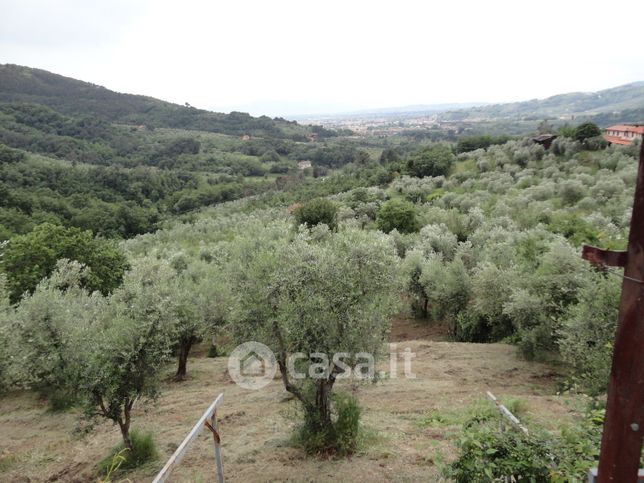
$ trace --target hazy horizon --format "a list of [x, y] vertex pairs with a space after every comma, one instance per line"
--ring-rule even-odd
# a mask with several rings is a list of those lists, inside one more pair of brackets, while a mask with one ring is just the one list
[[638, 20], [644, 16], [644, 2], [626, 1], [621, 8], [631, 12], [614, 23], [607, 21], [605, 6], [598, 2], [543, 2], [538, 9], [527, 10], [517, 3], [500, 1], [452, 5], [405, 1], [392, 5], [374, 2], [329, 2], [320, 7], [289, 0], [276, 5], [256, 1], [212, 3], [188, 0], [180, 4], [164, 1], [129, 2], [122, 0], [92, 4], [78, 0], [63, 0], [54, 4], [35, 0], [0, 0], [3, 14], [0, 20], [0, 62], [40, 68], [123, 92], [146, 95], [216, 111], [241, 110], [255, 115], [294, 116], [346, 113], [403, 106], [462, 103], [473, 104], [515, 102], [572, 92], [590, 92], [644, 80], [644, 52], [626, 47], [638, 44]]

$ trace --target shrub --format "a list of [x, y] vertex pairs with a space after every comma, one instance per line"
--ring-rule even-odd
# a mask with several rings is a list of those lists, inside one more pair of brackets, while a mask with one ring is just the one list
[[17, 163], [22, 161], [26, 159], [26, 154], [22, 151], [10, 148], [1, 143], [0, 144], [0, 163]]
[[495, 144], [505, 144], [510, 138], [507, 136], [498, 136], [494, 137], [489, 135], [481, 135], [477, 136], [473, 136], [461, 138], [458, 141], [456, 149], [458, 153], [472, 152], [478, 149], [483, 149]]
[[151, 433], [150, 432], [142, 433], [135, 429], [133, 429], [130, 434], [132, 442], [132, 450], [126, 449], [122, 441], [115, 447], [114, 447], [109, 456], [99, 463], [99, 470], [102, 474], [115, 473], [114, 464], [115, 460], [122, 459], [118, 466], [118, 470], [126, 470], [138, 467], [148, 462], [156, 460], [158, 456], [158, 452]]
[[201, 146], [200, 142], [192, 138], [186, 138], [179, 138], [172, 141], [159, 153], [163, 156], [166, 156], [172, 158], [176, 157], [182, 154], [190, 154], [194, 155], [199, 153]]
[[586, 193], [586, 190], [584, 186], [580, 181], [576, 180], [567, 180], [559, 183], [559, 194], [565, 204], [572, 205], [584, 197]]
[[337, 226], [337, 208], [334, 203], [326, 199], [317, 199], [303, 204], [296, 208], [294, 214], [297, 225], [304, 225], [310, 228], [322, 223], [327, 225], [330, 229], [335, 230]]
[[528, 436], [521, 432], [511, 431], [500, 433], [496, 424], [487, 424], [475, 429], [473, 425], [458, 439], [456, 444], [459, 454], [458, 459], [445, 469], [445, 475], [458, 483], [469, 483], [475, 481], [494, 481], [501, 480], [505, 477], [510, 477], [512, 481], [534, 481], [543, 482], [549, 480], [549, 468], [548, 447], [545, 441], [538, 437]]
[[394, 199], [386, 202], [382, 204], [378, 212], [376, 221], [379, 229], [387, 234], [394, 229], [401, 233], [410, 233], [418, 231], [419, 225], [417, 218], [415, 206], [407, 201]]
[[436, 176], [447, 175], [455, 158], [449, 146], [442, 144], [437, 144], [424, 149], [410, 157], [407, 163], [407, 168], [410, 174], [417, 177]]
[[578, 126], [575, 130], [574, 136], [575, 140], [579, 141], [583, 141], [589, 138], [593, 138], [601, 135], [601, 131], [597, 125], [593, 123], [589, 122], [588, 123], [584, 123]]
[[473, 311], [463, 311], [457, 315], [453, 329], [453, 335], [456, 341], [473, 342], [486, 342], [490, 341], [491, 324], [489, 322], [487, 318]]
[[599, 232], [592, 225], [575, 214], [561, 211], [555, 213], [548, 224], [548, 229], [553, 232], [560, 234], [567, 238], [572, 244], [578, 246], [584, 243], [596, 245], [599, 244]]
[[593, 277], [593, 283], [579, 291], [579, 303], [569, 308], [563, 319], [561, 328], [559, 332], [560, 339], [558, 343], [563, 359], [572, 365], [575, 371], [575, 381], [579, 388], [591, 394], [601, 394], [606, 390], [610, 371], [614, 337], [617, 323], [620, 288], [619, 280], [597, 272]]
[[58, 412], [65, 411], [72, 408], [81, 402], [77, 394], [72, 390], [68, 388], [45, 388], [42, 392], [47, 399], [48, 404], [51, 411]]
[[295, 445], [303, 448], [307, 454], [322, 455], [335, 454], [341, 456], [352, 455], [358, 449], [361, 428], [360, 423], [361, 409], [356, 399], [348, 393], [336, 393], [333, 397], [332, 420], [331, 425], [320, 424], [317, 412], [304, 410], [304, 423], [296, 429], [294, 440]]
[[36, 227], [33, 231], [27, 234], [13, 237], [2, 249], [0, 256], [0, 267], [6, 274], [12, 302], [16, 302], [26, 292], [32, 293], [40, 281], [52, 273], [59, 259], [75, 260], [87, 266], [88, 270], [83, 273], [82, 285], [90, 291], [98, 290], [105, 295], [120, 285], [124, 274], [128, 267], [127, 259], [114, 242], [93, 237], [91, 231], [83, 231], [77, 228], [67, 228], [46, 223]]
[[279, 162], [281, 158], [280, 157], [278, 153], [273, 149], [269, 149], [263, 153], [260, 159], [262, 163], [275, 162]]
[[9, 295], [6, 289], [6, 278], [4, 274], [0, 274], [0, 395], [12, 385], [12, 373], [15, 368], [14, 359], [18, 350], [17, 346], [18, 344], [13, 318], [13, 311], [10, 307], [9, 302]]
[[450, 260], [453, 258], [457, 245], [457, 237], [443, 224], [439, 225], [431, 224], [423, 227], [420, 231], [420, 239], [414, 248], [421, 250], [426, 254], [433, 253], [441, 254], [445, 259]]
[[559, 437], [544, 431], [540, 432], [532, 431], [527, 435], [512, 428], [502, 433], [498, 429], [498, 418], [485, 411], [477, 411], [463, 426], [463, 433], [457, 441], [458, 457], [453, 463], [443, 468], [443, 475], [459, 483], [468, 483], [474, 481], [513, 481], [546, 482], [583, 481], [589, 467], [595, 466], [598, 457], [604, 411], [590, 408], [582, 419], [572, 426], [563, 428]]

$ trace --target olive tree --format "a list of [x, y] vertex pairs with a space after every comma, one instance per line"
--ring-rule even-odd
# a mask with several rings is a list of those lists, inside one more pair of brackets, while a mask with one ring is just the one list
[[427, 261], [423, 253], [419, 250], [415, 249], [407, 252], [401, 266], [405, 281], [405, 289], [411, 300], [411, 305], [412, 311], [427, 318], [429, 306], [429, 295], [426, 291], [426, 285], [421, 282], [421, 278], [426, 268]]
[[173, 286], [173, 297], [176, 303], [174, 315], [175, 319], [175, 333], [178, 356], [178, 365], [175, 377], [177, 381], [185, 380], [187, 376], [187, 362], [190, 351], [194, 344], [202, 340], [224, 322], [226, 317], [227, 284], [221, 279], [221, 267], [214, 262], [208, 263], [201, 261], [192, 261], [183, 267], [176, 263], [172, 265], [178, 272], [176, 277], [169, 281]]
[[154, 399], [157, 395], [161, 372], [172, 354], [172, 348], [176, 339], [175, 326], [176, 301], [169, 282], [176, 274], [166, 261], [143, 259], [125, 276], [123, 284], [111, 297], [109, 307], [91, 322], [92, 335], [76, 347], [79, 358], [78, 379], [74, 386], [84, 400], [87, 416], [107, 418], [119, 425], [125, 448], [133, 449], [130, 431], [132, 408], [137, 401], [144, 399]]
[[82, 403], [90, 419], [99, 416], [112, 420], [119, 425], [125, 447], [132, 449], [130, 434], [131, 411], [137, 400], [156, 397], [161, 371], [171, 355], [176, 336], [176, 320], [177, 306], [172, 282], [177, 274], [167, 262], [144, 258], [138, 261], [134, 269], [125, 275], [123, 285], [107, 298], [98, 292], [89, 293], [82, 285], [87, 268], [77, 262], [61, 260], [50, 277], [40, 282], [33, 293], [23, 298], [15, 310], [15, 327], [20, 339], [21, 349], [16, 364], [21, 366], [25, 384], [44, 390], [48, 395], [63, 396], [74, 403]]
[[90, 326], [95, 318], [105, 309], [105, 298], [97, 292], [92, 295], [80, 286], [88, 269], [77, 262], [60, 259], [51, 275], [39, 283], [32, 294], [24, 297], [15, 310], [13, 316], [13, 329], [18, 338], [20, 348], [15, 357], [15, 362], [20, 371], [22, 384], [36, 389], [49, 397], [51, 405], [55, 407], [67, 406], [73, 402], [75, 391], [72, 384], [78, 379], [78, 368], [83, 365], [79, 358], [79, 348], [84, 344], [87, 334], [83, 332]]
[[12, 310], [9, 304], [9, 294], [6, 285], [6, 277], [0, 273], [0, 394], [10, 386], [12, 381], [10, 375], [14, 366], [13, 359], [17, 349], [16, 347], [15, 332], [12, 322]]
[[[316, 240], [308, 232], [300, 232], [291, 243], [283, 239], [241, 239], [235, 243], [237, 251], [231, 266], [231, 282], [237, 298], [230, 326], [239, 341], [254, 340], [264, 343], [274, 351], [285, 389], [302, 403], [307, 419], [323, 433], [331, 426], [331, 394], [337, 378], [349, 375], [332, 356], [338, 353], [351, 354], [345, 361], [349, 369], [355, 369], [360, 363], [359, 353], [367, 353], [376, 357], [381, 353], [390, 318], [398, 304], [397, 256], [392, 240], [382, 233], [349, 229], [339, 233], [326, 232], [326, 236]], [[289, 357], [295, 353], [306, 354], [297, 361], [297, 368], [304, 374], [317, 373], [317, 378], [297, 379], [289, 370]]]
[[569, 363], [575, 370], [576, 376], [582, 390], [587, 391], [592, 394], [600, 394], [605, 392], [609, 378], [615, 333], [617, 324], [620, 292], [619, 280], [602, 273], [595, 273], [589, 276], [593, 282], [581, 289], [579, 295], [580, 303], [570, 306], [563, 319], [559, 333], [558, 345], [564, 360]]
[[402, 264], [402, 269], [406, 282], [406, 289], [408, 294], [412, 299], [412, 309], [424, 317], [430, 316], [435, 320], [442, 320], [454, 322], [457, 315], [466, 308], [470, 297], [471, 285], [470, 278], [464, 263], [460, 257], [450, 261], [446, 261], [440, 252], [429, 251], [424, 253], [421, 248], [417, 247], [407, 253]]

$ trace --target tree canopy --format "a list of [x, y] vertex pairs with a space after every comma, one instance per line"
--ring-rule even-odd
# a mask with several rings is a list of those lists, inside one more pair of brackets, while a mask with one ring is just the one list
[[597, 125], [591, 122], [587, 122], [589, 123], [584, 123], [577, 126], [574, 133], [574, 137], [577, 141], [581, 141], [601, 135], [601, 131]]
[[382, 204], [377, 214], [377, 225], [379, 229], [386, 233], [390, 232], [394, 229], [401, 233], [412, 233], [418, 231], [419, 227], [419, 223], [416, 216], [416, 209], [413, 204], [405, 200], [393, 199]]
[[[327, 232], [320, 240], [301, 232], [291, 243], [271, 238], [268, 233], [260, 238], [243, 238], [235, 242], [236, 255], [230, 273], [234, 294], [238, 293], [229, 328], [238, 341], [256, 340], [265, 344], [275, 353], [285, 388], [299, 400], [309, 417], [308, 421], [320, 432], [324, 447], [333, 436], [331, 393], [337, 378], [351, 376], [332, 356], [337, 353], [347, 353], [344, 363], [350, 371], [361, 362], [358, 353], [367, 353], [377, 357], [381, 352], [388, 328], [388, 321], [397, 306], [396, 254], [393, 244], [385, 235], [357, 230], [349, 230], [338, 233]], [[305, 353], [293, 363], [296, 370], [306, 376], [297, 379], [289, 369], [289, 355]], [[311, 378], [313, 372], [320, 377]]]
[[27, 234], [14, 237], [1, 246], [0, 268], [6, 274], [8, 287], [12, 302], [17, 302], [24, 293], [31, 293], [42, 279], [48, 277], [53, 271], [59, 259], [75, 260], [87, 266], [88, 270], [83, 274], [82, 285], [90, 291], [99, 291], [106, 295], [120, 285], [125, 271], [128, 267], [128, 263], [124, 255], [117, 247], [114, 242], [94, 237], [91, 232], [72, 227], [68, 228], [47, 223], [43, 223]]
[[293, 213], [298, 225], [305, 225], [310, 228], [319, 224], [325, 224], [332, 230], [336, 228], [337, 224], [337, 208], [335, 204], [329, 200], [325, 199], [316, 199], [304, 203], [297, 207]]
[[407, 163], [407, 168], [410, 174], [417, 177], [434, 176], [447, 175], [455, 158], [450, 147], [444, 144], [437, 144], [426, 148], [415, 154], [410, 157]]

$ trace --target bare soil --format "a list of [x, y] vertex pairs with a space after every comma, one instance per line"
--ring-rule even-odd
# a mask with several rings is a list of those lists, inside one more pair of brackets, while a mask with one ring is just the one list
[[[453, 441], [460, 428], [459, 417], [489, 390], [502, 398], [520, 400], [524, 409], [520, 416], [528, 423], [555, 430], [573, 418], [577, 400], [556, 395], [557, 368], [523, 360], [512, 346], [504, 344], [476, 344], [447, 342], [443, 328], [401, 317], [394, 321], [391, 337], [399, 352], [408, 347], [416, 354], [411, 367], [416, 379], [402, 378], [402, 358], [399, 358], [399, 378], [387, 377], [377, 383], [339, 386], [356, 394], [364, 410], [363, 420], [367, 437], [361, 450], [350, 458], [322, 459], [307, 456], [289, 445], [293, 422], [293, 403], [277, 379], [262, 390], [245, 390], [234, 384], [227, 375], [225, 358], [192, 357], [188, 365], [189, 379], [181, 383], [172, 382], [170, 371], [162, 395], [155, 406], [142, 404], [135, 408], [133, 427], [153, 432], [160, 454], [159, 460], [127, 474], [118, 474], [116, 480], [151, 481], [203, 412], [221, 391], [226, 398], [219, 414], [225, 476], [231, 482], [292, 481], [441, 481], [437, 462], [450, 460], [454, 455]], [[76, 412], [53, 413], [33, 393], [17, 393], [0, 399], [0, 482], [60, 481], [65, 482], [96, 482], [99, 476], [95, 467], [120, 440], [118, 428], [109, 423], [102, 424], [83, 438], [73, 432], [79, 418]], [[169, 480], [175, 482], [215, 482], [212, 435], [204, 430]], [[380, 369], [389, 372], [389, 361], [384, 359]]]

